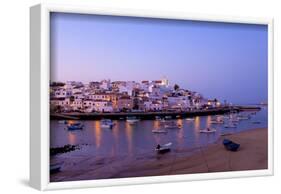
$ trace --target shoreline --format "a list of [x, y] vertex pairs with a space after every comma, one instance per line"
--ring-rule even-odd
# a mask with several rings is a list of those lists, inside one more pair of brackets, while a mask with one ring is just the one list
[[[174, 149], [169, 153], [161, 155], [152, 153], [147, 156], [136, 156], [132, 158], [121, 156], [117, 158], [107, 158], [103, 157], [97, 158], [71, 158], [70, 162], [68, 157], [59, 159], [69, 160], [61, 172], [50, 175], [50, 182], [83, 180], [92, 180], [114, 178], [142, 177], [147, 176], [175, 175], [180, 174], [208, 173], [213, 172], [239, 171], [248, 170], [267, 169], [267, 156], [268, 158], [267, 148], [268, 144], [267, 139], [267, 128], [258, 128], [256, 129], [250, 129], [242, 132], [225, 135], [220, 137], [216, 142], [203, 147], [180, 150]], [[223, 138], [227, 138], [241, 145], [240, 149], [236, 152], [226, 151], [222, 144]], [[53, 158], [50, 163], [57, 160]]]
[[53, 120], [69, 119], [84, 120], [92, 120], [107, 119], [111, 119], [115, 120], [124, 119], [127, 117], [137, 117], [144, 120], [151, 120], [155, 119], [156, 116], [161, 117], [169, 116], [173, 119], [178, 118], [184, 118], [198, 116], [205, 116], [210, 115], [223, 114], [228, 113], [234, 111], [238, 112], [243, 111], [258, 111], [262, 108], [255, 106], [256, 107], [242, 106], [237, 106], [236, 107], [232, 107], [214, 108], [205, 110], [201, 110], [179, 111], [171, 112], [167, 111], [151, 112], [126, 112], [104, 113], [76, 113], [78, 112], [72, 113], [74, 112], [68, 113], [53, 113], [50, 115], [50, 119]]

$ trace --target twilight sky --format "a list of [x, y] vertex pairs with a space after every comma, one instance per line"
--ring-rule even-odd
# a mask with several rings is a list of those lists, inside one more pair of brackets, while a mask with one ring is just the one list
[[267, 25], [255, 25], [173, 20], [153, 19], [74, 14], [60, 13], [51, 13], [51, 81], [64, 81], [69, 80], [87, 82], [105, 79], [118, 80], [156, 80], [166, 76], [172, 84], [177, 83], [182, 88], [189, 89], [200, 93], [207, 97], [212, 98], [216, 97], [220, 100], [226, 100], [233, 103], [257, 103], [267, 100], [267, 34]]

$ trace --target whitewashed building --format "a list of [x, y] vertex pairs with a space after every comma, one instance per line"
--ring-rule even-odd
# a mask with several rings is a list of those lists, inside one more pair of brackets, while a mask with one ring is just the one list
[[113, 111], [113, 107], [111, 102], [107, 101], [99, 100], [95, 100], [94, 102], [93, 100], [94, 106], [94, 111], [99, 112], [111, 112]]

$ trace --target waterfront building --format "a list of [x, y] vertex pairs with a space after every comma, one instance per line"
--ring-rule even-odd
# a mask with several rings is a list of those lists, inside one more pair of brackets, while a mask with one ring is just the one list
[[134, 88], [129, 86], [125, 85], [127, 86], [120, 85], [119, 88], [119, 93], [126, 94], [130, 96], [132, 96], [133, 89]]
[[100, 100], [94, 100], [93, 103], [93, 110], [97, 112], [113, 112], [113, 110], [112, 103], [108, 101]]
[[110, 94], [104, 92], [100, 92], [98, 93], [93, 93], [89, 95], [89, 98], [93, 100], [97, 100], [110, 101], [111, 97], [110, 99]]
[[189, 96], [184, 96], [172, 95], [167, 97], [168, 105], [170, 109], [176, 109], [185, 110], [190, 108], [190, 101], [188, 97]]
[[126, 95], [124, 95], [118, 98], [118, 110], [121, 111], [131, 111], [133, 108], [133, 100], [130, 96]]
[[84, 95], [82, 92], [76, 92], [72, 94], [73, 98], [76, 99], [84, 99], [85, 96]]
[[73, 99], [73, 100], [70, 106], [71, 106], [72, 110], [77, 111], [77, 110], [81, 111], [83, 108], [83, 100], [80, 98], [77, 98]]
[[53, 95], [53, 97], [58, 98], [63, 98], [70, 97], [72, 94], [71, 90], [67, 90], [64, 88], [56, 88], [58, 89], [54, 89], [52, 93]]
[[65, 98], [63, 97], [54, 97], [50, 99], [50, 104], [53, 106], [64, 106], [65, 100]]
[[94, 104], [93, 100], [89, 99], [85, 99], [84, 101], [83, 99], [83, 108], [84, 112], [93, 112], [94, 110]]
[[162, 111], [163, 109], [163, 105], [161, 101], [147, 101], [145, 102], [144, 103], [145, 111]]

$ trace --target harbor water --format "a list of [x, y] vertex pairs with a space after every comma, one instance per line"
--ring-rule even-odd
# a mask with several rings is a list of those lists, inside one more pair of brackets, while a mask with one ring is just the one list
[[[229, 119], [227, 115], [218, 116], [214, 115], [210, 116], [200, 116], [194, 117], [194, 120], [189, 120], [182, 118], [172, 120], [183, 127], [179, 129], [167, 129], [167, 133], [153, 133], [152, 130], [159, 129], [163, 129], [163, 126], [159, 120], [141, 120], [134, 124], [130, 124], [125, 120], [114, 120], [115, 126], [111, 129], [101, 128], [101, 121], [97, 120], [93, 120], [79, 121], [84, 124], [83, 130], [67, 131], [67, 125], [55, 120], [50, 120], [50, 144], [51, 148], [62, 147], [69, 144], [72, 145], [77, 145], [80, 149], [63, 154], [65, 158], [78, 156], [81, 157], [115, 157], [117, 158], [122, 156], [129, 157], [135, 157], [140, 155], [151, 154], [154, 150], [157, 144], [164, 144], [170, 142], [172, 143], [172, 150], [182, 150], [195, 148], [205, 146], [216, 141], [222, 134], [235, 133], [256, 128], [268, 128], [268, 121], [267, 108], [262, 108], [261, 110], [255, 113], [246, 111], [247, 112], [241, 112], [242, 115], [250, 115], [251, 119], [240, 120], [237, 124], [237, 128], [225, 128], [224, 125], [228, 123]], [[200, 133], [200, 129], [205, 129], [207, 128], [216, 129], [216, 132], [212, 133]], [[224, 120], [224, 124], [213, 124], [211, 122], [219, 117]]]

